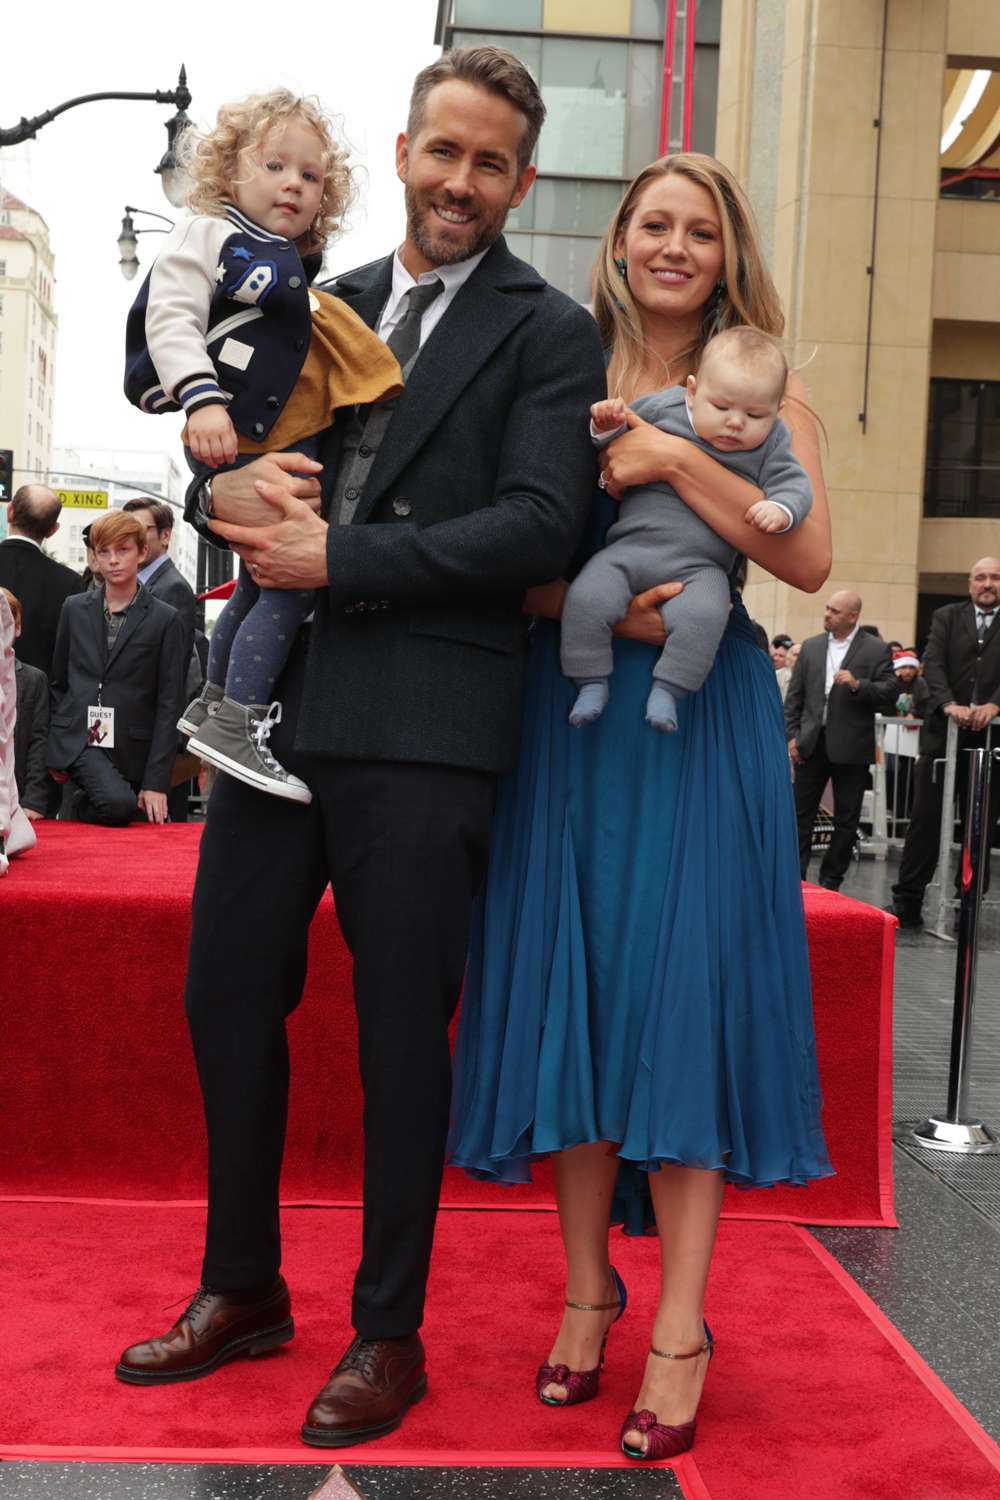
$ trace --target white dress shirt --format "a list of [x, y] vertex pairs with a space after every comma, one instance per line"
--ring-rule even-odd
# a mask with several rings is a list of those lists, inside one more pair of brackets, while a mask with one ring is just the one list
[[140, 583], [145, 585], [166, 563], [169, 559], [169, 554], [163, 553], [158, 558], [139, 569], [137, 576]]
[[828, 698], [837, 672], [842, 669], [844, 660], [848, 651], [856, 636], [860, 627], [856, 625], [853, 631], [841, 641], [836, 640], [832, 633], [828, 633], [826, 661], [825, 697]]
[[461, 288], [471, 276], [488, 251], [489, 248], [463, 261], [438, 267], [414, 279], [404, 265], [397, 250], [393, 260], [391, 290], [375, 331], [386, 342], [405, 313], [402, 303], [406, 294], [414, 285], [427, 283], [437, 279], [443, 283], [444, 289], [424, 311], [420, 329], [420, 348], [425, 343]]

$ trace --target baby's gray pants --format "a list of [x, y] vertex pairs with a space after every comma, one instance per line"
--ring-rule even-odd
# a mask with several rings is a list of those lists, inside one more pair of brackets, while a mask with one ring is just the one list
[[665, 567], [662, 552], [637, 538], [624, 538], [609, 545], [590, 559], [569, 589], [563, 608], [561, 627], [561, 663], [563, 674], [576, 681], [608, 679], [613, 669], [612, 626], [625, 617], [632, 597], [666, 580], [684, 582], [684, 592], [659, 607], [668, 639], [651, 675], [663, 684], [691, 692], [700, 688], [711, 667], [728, 618], [731, 600], [728, 576], [724, 569], [713, 563]]

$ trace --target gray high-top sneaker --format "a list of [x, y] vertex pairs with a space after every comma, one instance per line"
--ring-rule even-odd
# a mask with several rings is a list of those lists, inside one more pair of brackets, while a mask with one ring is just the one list
[[270, 751], [268, 741], [271, 730], [281, 719], [281, 704], [243, 706], [225, 695], [218, 703], [210, 704], [201, 729], [188, 741], [188, 750], [209, 764], [234, 777], [269, 794], [305, 804], [311, 803], [312, 795], [305, 783], [284, 769]]
[[177, 722], [177, 728], [182, 734], [195, 735], [201, 728], [208, 714], [210, 705], [221, 701], [224, 695], [224, 688], [206, 681], [199, 696], [190, 702]]

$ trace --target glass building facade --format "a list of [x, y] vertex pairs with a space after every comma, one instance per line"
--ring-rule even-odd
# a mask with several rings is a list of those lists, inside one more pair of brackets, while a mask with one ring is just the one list
[[[510, 215], [505, 233], [512, 251], [535, 266], [550, 282], [581, 301], [589, 300], [591, 271], [599, 241], [629, 180], [658, 154], [667, 0], [440, 0], [436, 41], [444, 48], [490, 43], [506, 48], [522, 60], [539, 83], [548, 113], [536, 153], [537, 181], [518, 210]], [[711, 152], [714, 146], [721, 0], [699, 0], [696, 12], [692, 140], [693, 150]]]

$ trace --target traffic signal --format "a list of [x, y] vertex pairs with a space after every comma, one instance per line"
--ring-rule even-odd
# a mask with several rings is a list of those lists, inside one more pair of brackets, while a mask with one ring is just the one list
[[14, 491], [13, 479], [14, 467], [14, 455], [12, 450], [0, 449], [0, 502], [5, 504], [11, 501]]

